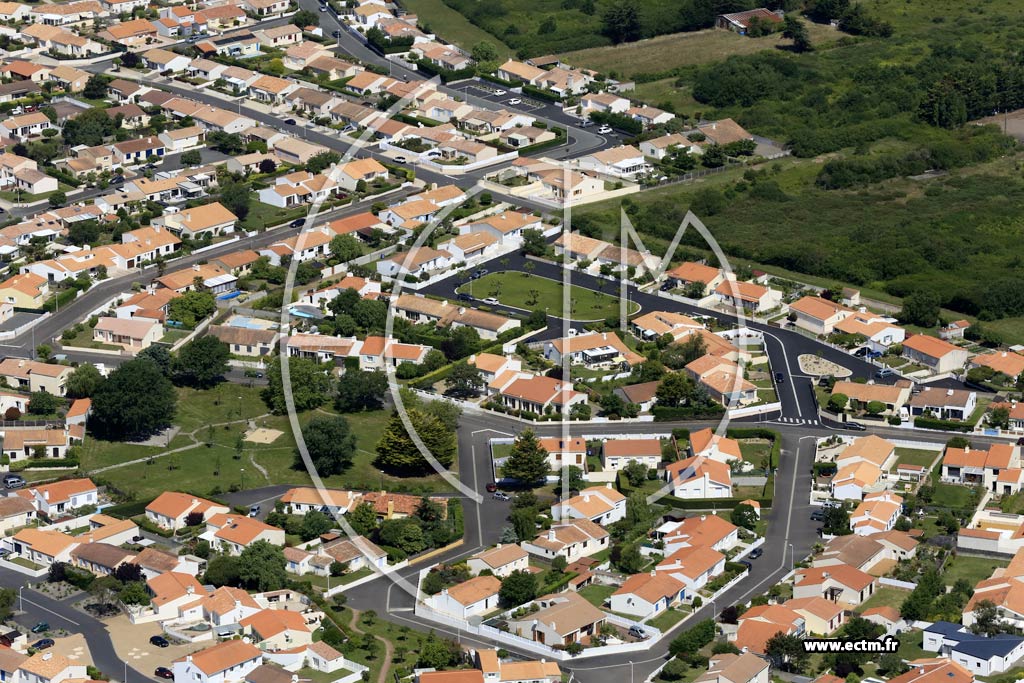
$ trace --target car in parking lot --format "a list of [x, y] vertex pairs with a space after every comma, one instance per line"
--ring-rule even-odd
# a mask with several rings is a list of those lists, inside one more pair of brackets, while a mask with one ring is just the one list
[[5, 476], [3, 481], [5, 488], [12, 489], [24, 487], [26, 483], [24, 479], [21, 475], [13, 474], [9, 474]]
[[149, 642], [153, 645], [162, 648], [167, 648], [170, 644], [168, 640], [162, 636], [158, 635], [150, 636]]
[[496, 96], [503, 96], [507, 94], [506, 90], [498, 89], [492, 93]]
[[500, 501], [510, 501], [510, 496], [503, 492], [498, 491], [493, 493], [493, 498]]
[[37, 641], [31, 645], [32, 649], [37, 650], [42, 650], [47, 649], [54, 646], [55, 643], [53, 639], [49, 638], [44, 638]]
[[160, 678], [170, 680], [174, 680], [173, 672], [169, 668], [161, 666], [156, 668], [154, 672], [154, 676]]
[[606, 125], [602, 125], [597, 132], [602, 135], [612, 134], [613, 130], [610, 126]]
[[522, 100], [518, 98], [511, 98], [513, 99], [508, 100], [507, 104], [513, 106], [522, 104]]
[[757, 559], [763, 555], [763, 549], [759, 547], [753, 549], [749, 554], [749, 558], [753, 560]]
[[500, 304], [499, 300], [493, 297], [489, 297], [485, 299], [484, 298], [483, 303], [490, 305], [496, 305]]
[[44, 632], [50, 630], [50, 625], [46, 621], [41, 621], [34, 625], [30, 630], [34, 634], [39, 634]]

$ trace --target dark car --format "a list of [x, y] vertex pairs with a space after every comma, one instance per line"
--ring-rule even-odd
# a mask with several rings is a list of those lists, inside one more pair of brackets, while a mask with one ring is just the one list
[[785, 378], [783, 373], [779, 372], [776, 372], [774, 376], [776, 383], [783, 383]]
[[338, 38], [341, 34], [339, 30], [335, 30], [332, 32], [332, 36]]
[[289, 225], [293, 228], [297, 228], [302, 227], [305, 223], [305, 219], [294, 219]]
[[664, 282], [660, 287], [660, 291], [669, 291], [674, 288], [673, 287], [672, 283], [670, 282]]
[[467, 302], [471, 302], [475, 299], [471, 295], [464, 293], [460, 293], [457, 297], [458, 300]]
[[174, 678], [172, 671], [169, 668], [160, 666], [156, 668], [154, 672], [154, 676], [165, 679], [173, 680]]
[[825, 513], [821, 510], [816, 510], [811, 513], [810, 520], [815, 521], [821, 522], [824, 521]]
[[54, 646], [54, 640], [50, 638], [44, 638], [39, 640], [32, 644], [32, 649], [37, 650], [42, 650], [47, 649]]
[[843, 426], [847, 429], [855, 431], [866, 431], [866, 426], [858, 422], [846, 422]]
[[293, 125], [291, 126], [297, 125], [297, 120], [293, 118], [289, 118], [284, 121], [286, 125]]
[[497, 487], [496, 483], [491, 482], [486, 484], [485, 488], [488, 492], [493, 493], [497, 491]]
[[42, 621], [32, 626], [31, 630], [32, 633], [37, 634], [45, 632], [50, 630], [50, 626], [46, 621]]
[[757, 559], [763, 555], [763, 549], [759, 547], [752, 550], [749, 554], [749, 558], [753, 560]]
[[170, 644], [168, 640], [162, 636], [158, 635], [153, 635], [149, 640], [150, 644], [162, 648], [167, 648]]

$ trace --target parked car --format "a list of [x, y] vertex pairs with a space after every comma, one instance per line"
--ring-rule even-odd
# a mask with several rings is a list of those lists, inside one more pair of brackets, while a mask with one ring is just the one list
[[492, 497], [497, 500], [502, 501], [510, 501], [510, 496], [505, 493], [500, 491], [494, 492]]
[[153, 645], [162, 648], [167, 648], [170, 644], [168, 640], [162, 636], [158, 635], [150, 636], [149, 642]]
[[489, 297], [485, 299], [484, 298], [483, 303], [490, 305], [496, 305], [500, 304], [499, 300], [493, 297]]
[[843, 426], [847, 429], [855, 431], [865, 431], [866, 427], [862, 423], [856, 422], [846, 422]]
[[489, 492], [493, 493], [497, 491], [497, 484], [493, 482], [491, 482], [486, 484], [485, 488], [487, 492]]
[[498, 89], [496, 90], [492, 93], [496, 96], [503, 96], [507, 94], [506, 90]]
[[478, 277], [482, 277], [488, 274], [489, 270], [485, 268], [484, 268], [477, 270], [476, 273]]
[[810, 517], [811, 521], [819, 522], [823, 522], [825, 517], [824, 511], [820, 510], [816, 510], [812, 512]]
[[403, 164], [408, 163], [406, 157], [402, 156], [397, 156], [393, 159], [396, 163]]
[[774, 376], [776, 383], [783, 383], [785, 379], [785, 378], [784, 374], [780, 372], [775, 372]]
[[628, 631], [629, 635], [635, 638], [642, 639], [646, 639], [647, 635], [646, 631], [639, 625], [634, 624], [630, 627]]
[[341, 33], [340, 30], [334, 30], [331, 35], [336, 38], [339, 37], [340, 37]]
[[518, 98], [511, 98], [513, 99], [508, 100], [507, 104], [513, 106], [522, 104], [522, 100]]
[[47, 649], [54, 646], [54, 640], [50, 638], [44, 638], [37, 641], [31, 645], [32, 649], [37, 650], [42, 650]]
[[606, 125], [602, 125], [597, 132], [602, 135], [612, 134], [613, 130], [610, 126]]
[[50, 630], [50, 625], [46, 621], [41, 621], [34, 625], [30, 630], [33, 634], [39, 634]]
[[475, 299], [471, 295], [464, 293], [460, 293], [456, 296], [458, 300], [467, 302], [471, 302]]
[[751, 562], [747, 560], [742, 560], [738, 563], [746, 567], [748, 571], [752, 571], [753, 566]]
[[4, 486], [9, 489], [22, 488], [26, 483], [22, 475], [13, 474], [9, 474], [4, 477]]
[[257, 504], [250, 507], [248, 515], [250, 517], [255, 517], [259, 515], [261, 511], [261, 505]]
[[763, 549], [759, 547], [753, 549], [749, 554], [749, 558], [753, 560], [757, 559], [763, 555]]
[[670, 282], [664, 282], [660, 287], [660, 291], [669, 291], [674, 288], [673, 287], [672, 283]]
[[875, 378], [886, 378], [897, 374], [895, 370], [889, 367], [885, 367], [875, 372]]
[[579, 127], [583, 128], [588, 127], [590, 127], [594, 125], [594, 121], [593, 121], [589, 119], [585, 119], [579, 123]]
[[156, 668], [154, 672], [154, 676], [164, 679], [172, 680], [174, 679], [173, 672], [169, 668], [160, 666]]
[[301, 228], [305, 223], [305, 219], [299, 218], [301, 219], [296, 219], [290, 222], [289, 226], [293, 228]]

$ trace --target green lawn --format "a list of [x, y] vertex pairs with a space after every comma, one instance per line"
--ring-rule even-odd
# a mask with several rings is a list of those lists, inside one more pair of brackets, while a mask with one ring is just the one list
[[617, 589], [615, 586], [611, 586], [600, 584], [592, 584], [579, 590], [578, 593], [596, 607], [600, 607], [604, 604], [605, 600], [611, 596]]
[[429, 25], [429, 30], [447, 41], [468, 50], [481, 41], [486, 41], [494, 45], [502, 59], [512, 55], [514, 51], [495, 36], [476, 26], [460, 13], [452, 9], [441, 0], [403, 0], [403, 7], [411, 13], [418, 15], [421, 20], [421, 25]]
[[905, 464], [922, 466], [928, 469], [938, 456], [940, 452], [923, 449], [902, 448], [898, 447], [894, 449], [897, 457], [897, 465], [901, 465]]
[[946, 565], [942, 573], [944, 582], [951, 586], [958, 580], [962, 578], [967, 580], [972, 587], [980, 580], [990, 578], [994, 569], [1007, 566], [1008, 562], [1000, 559], [967, 556], [961, 554]]
[[[531, 311], [541, 310], [555, 316], [563, 317], [563, 286], [561, 282], [537, 276], [528, 276], [524, 273], [495, 272], [457, 288], [459, 293], [468, 293], [480, 299], [492, 297], [497, 299], [504, 305]], [[608, 283], [608, 293], [595, 291], [571, 285], [569, 318], [579, 321], [595, 321], [620, 316], [620, 301], [614, 284]], [[638, 307], [631, 303], [629, 313], [635, 313]]]
[[739, 443], [743, 460], [753, 463], [759, 468], [764, 459], [770, 454], [771, 448], [771, 444], [765, 440], [741, 440]]
[[922, 646], [923, 642], [923, 632], [914, 629], [913, 631], [905, 632], [899, 636], [900, 646], [897, 652], [902, 659], [907, 660], [913, 660], [932, 657], [935, 654], [923, 650]]
[[22, 557], [12, 557], [7, 559], [9, 561], [32, 570], [37, 570], [42, 568], [42, 566]]
[[663, 612], [656, 617], [648, 621], [647, 623], [663, 632], [667, 631], [680, 621], [687, 616], [687, 613], [677, 608], [673, 608]]
[[970, 504], [971, 496], [971, 490], [966, 487], [943, 483], [936, 483], [932, 503], [937, 506], [957, 508], [964, 507]]
[[111, 350], [119, 350], [121, 347], [96, 341], [93, 340], [93, 329], [89, 326], [85, 324], [84, 328], [73, 337], [69, 338], [65, 338], [61, 337], [60, 343], [65, 346], [71, 346], [81, 348], [85, 348]]
[[883, 586], [876, 589], [873, 595], [859, 607], [861, 611], [876, 607], [885, 606], [893, 607], [898, 610], [905, 599], [910, 593], [909, 591], [887, 586]]

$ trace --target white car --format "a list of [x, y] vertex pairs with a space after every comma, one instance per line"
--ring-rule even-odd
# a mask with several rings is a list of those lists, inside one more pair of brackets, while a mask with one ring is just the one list
[[612, 134], [613, 130], [610, 126], [602, 125], [597, 132], [603, 135]]
[[497, 305], [500, 303], [499, 300], [493, 297], [488, 297], [490, 298], [483, 299], [483, 303], [490, 305]]
[[508, 93], [504, 90], [499, 89], [492, 92], [496, 96], [503, 96], [507, 94]]
[[509, 100], [508, 100], [507, 104], [513, 106], [522, 104], [522, 100], [518, 98], [514, 98]]

